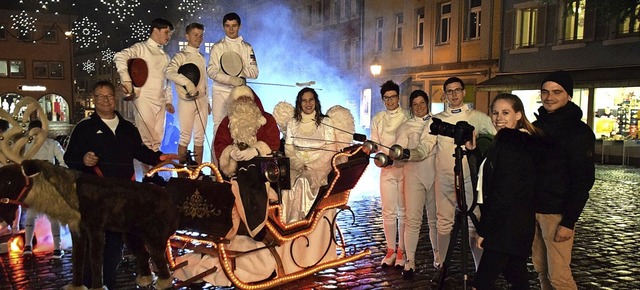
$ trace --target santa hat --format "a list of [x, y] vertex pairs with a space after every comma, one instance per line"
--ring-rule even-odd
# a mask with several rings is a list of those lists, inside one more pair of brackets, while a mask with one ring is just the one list
[[235, 87], [230, 93], [230, 96], [231, 100], [236, 100], [242, 96], [247, 96], [252, 98], [250, 99], [254, 99], [254, 93], [251, 88], [245, 85]]

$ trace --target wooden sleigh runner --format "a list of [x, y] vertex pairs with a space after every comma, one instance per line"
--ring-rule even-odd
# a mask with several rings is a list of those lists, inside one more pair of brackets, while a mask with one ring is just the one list
[[[308, 276], [320, 271], [360, 259], [370, 253], [369, 249], [357, 249], [357, 245], [351, 245], [346, 242], [337, 222], [338, 215], [344, 211], [350, 212], [355, 223], [355, 215], [347, 204], [350, 194], [369, 164], [369, 156], [363, 152], [360, 144], [343, 149], [332, 158], [332, 170], [328, 176], [326, 185], [322, 186], [305, 219], [286, 224], [282, 219], [283, 207], [280, 196], [283, 178], [288, 179], [288, 160], [281, 160], [285, 157], [260, 158], [259, 162], [263, 173], [271, 176], [267, 177], [279, 198], [269, 200], [263, 205], [266, 210], [260, 234], [248, 234], [242, 223], [248, 223], [243, 219], [238, 219], [238, 200], [242, 198], [232, 184], [223, 180], [217, 168], [210, 164], [204, 164], [194, 169], [158, 167], [152, 170], [149, 175], [161, 171], [182, 171], [188, 174], [189, 178], [171, 178], [166, 188], [174, 196], [181, 215], [181, 228], [169, 239], [166, 254], [176, 279], [176, 289], [202, 280], [217, 286], [233, 286], [243, 289], [263, 289], [270, 288]], [[216, 180], [197, 180], [203, 167], [210, 167]], [[269, 162], [276, 165], [267, 171], [264, 167]], [[251, 204], [249, 211], [255, 209], [255, 204]]]

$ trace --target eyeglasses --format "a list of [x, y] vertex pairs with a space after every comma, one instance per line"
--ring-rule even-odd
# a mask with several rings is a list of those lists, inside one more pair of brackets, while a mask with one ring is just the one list
[[115, 100], [115, 95], [111, 94], [107, 94], [109, 95], [94, 95], [96, 99], [100, 101]]
[[446, 89], [445, 94], [448, 95], [453, 95], [455, 93], [457, 95], [461, 94], [463, 90], [462, 88], [455, 88], [457, 89], [447, 90]]
[[400, 97], [397, 95], [394, 95], [390, 96], [383, 96], [382, 98], [384, 102]]

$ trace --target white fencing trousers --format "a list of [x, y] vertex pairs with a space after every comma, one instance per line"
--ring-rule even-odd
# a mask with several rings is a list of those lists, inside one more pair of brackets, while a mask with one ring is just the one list
[[193, 135], [194, 146], [203, 146], [206, 127], [207, 126], [208, 110], [208, 100], [205, 95], [194, 100], [189, 100], [179, 99], [178, 106], [178, 114], [180, 126], [180, 138], [179, 145], [186, 147], [188, 146]]
[[212, 116], [214, 127], [213, 134], [214, 138], [217, 131], [218, 127], [222, 121], [227, 115], [227, 104], [229, 100], [230, 91], [226, 91], [218, 89], [219, 88], [213, 87], [212, 108]]
[[389, 166], [381, 169], [380, 174], [380, 189], [382, 209], [383, 227], [388, 250], [396, 248], [396, 237], [398, 237], [398, 245], [404, 252], [404, 231], [405, 209], [403, 189], [403, 183], [404, 177], [402, 167]]
[[141, 136], [143, 143], [148, 147], [154, 151], [158, 151], [160, 147], [164, 133], [166, 104], [163, 103], [159, 104], [155, 104], [155, 101], [142, 97], [134, 99], [135, 108], [133, 109], [138, 111], [134, 113], [135, 124]]
[[405, 169], [404, 191], [406, 211], [406, 216], [404, 240], [407, 260], [415, 261], [415, 255], [418, 242], [423, 215], [423, 206], [426, 210], [429, 229], [429, 236], [432, 248], [434, 263], [439, 260], [438, 255], [437, 240], [435, 191], [433, 184], [425, 185], [421, 181], [415, 174], [428, 174], [424, 172], [407, 172]]
[[[438, 250], [440, 258], [439, 264], [442, 264], [446, 256], [455, 217], [455, 210], [457, 206], [456, 201], [454, 184], [453, 179], [447, 178], [448, 177], [440, 174], [436, 174], [435, 189], [436, 208], [437, 216], [437, 229], [438, 235], [437, 240]], [[483, 251], [475, 245], [478, 236], [475, 227], [469, 218], [468, 221], [469, 244], [475, 262], [476, 270], [480, 260]], [[465, 176], [465, 194], [467, 203], [467, 207], [471, 206], [473, 199], [473, 192], [470, 177]], [[477, 206], [474, 211], [476, 217], [480, 218], [480, 212]]]

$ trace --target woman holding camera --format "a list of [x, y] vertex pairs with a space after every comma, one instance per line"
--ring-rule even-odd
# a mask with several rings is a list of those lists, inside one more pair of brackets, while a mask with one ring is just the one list
[[[485, 249], [472, 284], [475, 289], [493, 289], [493, 285], [499, 274], [503, 273], [506, 280], [512, 285], [510, 289], [529, 289], [527, 261], [530, 254], [534, 235], [535, 215], [532, 205], [536, 179], [536, 161], [539, 155], [536, 149], [539, 132], [526, 118], [522, 101], [514, 94], [501, 94], [496, 96], [491, 105], [491, 119], [498, 132], [486, 153], [485, 159], [480, 167], [478, 187], [478, 201], [482, 215], [477, 230], [479, 235], [478, 246]], [[471, 150], [475, 148], [475, 137], [473, 142], [467, 142], [466, 148]]]

